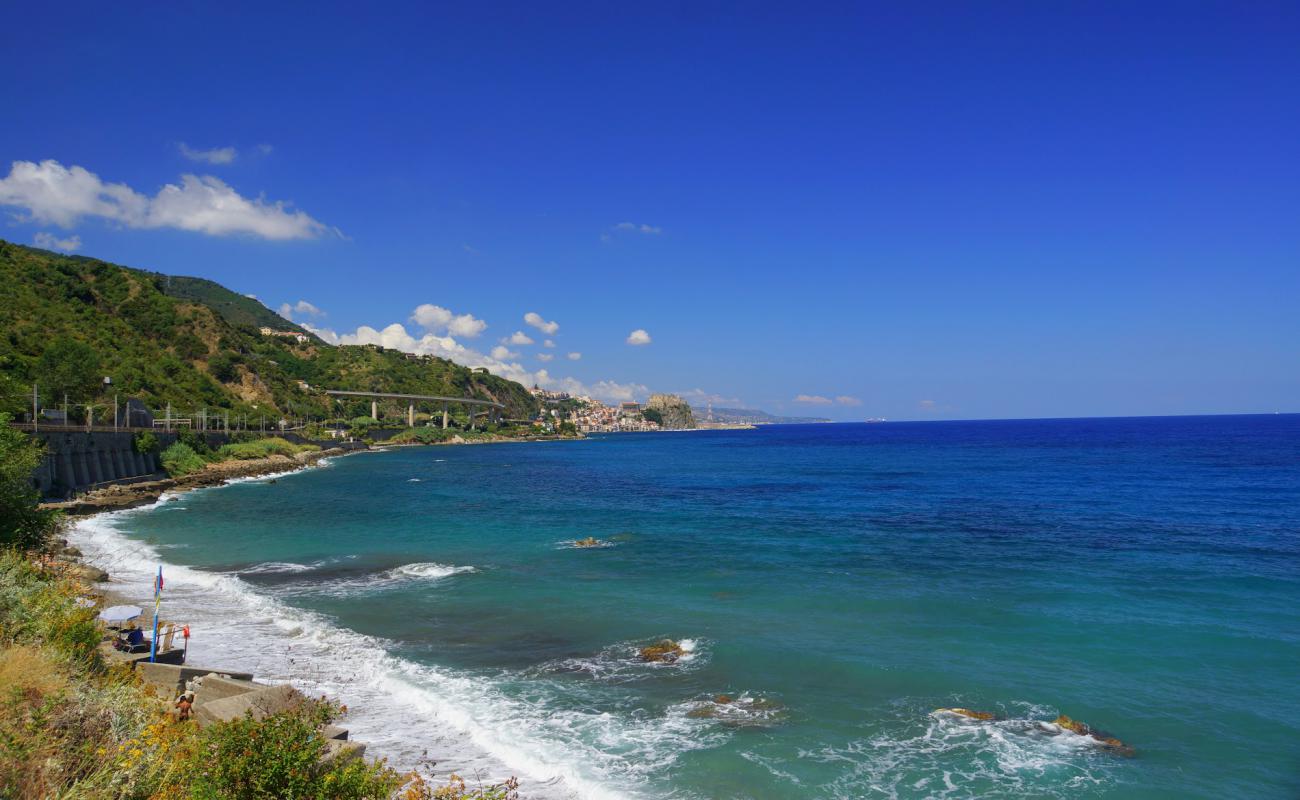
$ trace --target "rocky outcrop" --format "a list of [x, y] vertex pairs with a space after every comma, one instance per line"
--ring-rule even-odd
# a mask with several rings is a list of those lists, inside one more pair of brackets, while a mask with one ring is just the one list
[[674, 663], [684, 655], [686, 651], [677, 641], [666, 639], [640, 649], [639, 656], [642, 661], [651, 662]]
[[1060, 715], [1054, 720], [1054, 724], [1061, 728], [1082, 736], [1086, 736], [1091, 738], [1107, 749], [1125, 757], [1131, 757], [1136, 754], [1134, 748], [1105, 732], [1093, 728], [1087, 724], [1064, 715]]
[[645, 406], [646, 410], [656, 411], [662, 418], [662, 427], [666, 429], [695, 429], [697, 425], [689, 404], [677, 395], [669, 394], [652, 394]]
[[594, 537], [589, 536], [585, 538], [578, 539], [573, 542], [573, 546], [579, 548], [591, 548], [600, 547], [604, 544], [600, 540]]
[[980, 721], [992, 721], [998, 718], [996, 714], [957, 707], [951, 708], [942, 708], [936, 709], [935, 713], [944, 713]]

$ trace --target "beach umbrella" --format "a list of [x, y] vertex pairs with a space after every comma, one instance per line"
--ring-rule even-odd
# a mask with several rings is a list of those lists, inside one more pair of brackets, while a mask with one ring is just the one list
[[137, 606], [124, 605], [107, 608], [99, 613], [99, 619], [109, 623], [122, 622], [139, 617], [142, 613], [143, 609]]

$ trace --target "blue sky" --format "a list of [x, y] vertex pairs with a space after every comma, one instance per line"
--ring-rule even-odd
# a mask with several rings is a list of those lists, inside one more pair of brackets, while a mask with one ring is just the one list
[[345, 341], [378, 341], [490, 365], [507, 376], [618, 396], [668, 390], [781, 413], [901, 419], [1300, 411], [1300, 16], [1294, 3], [1002, 3], [902, 4], [531, 4], [387, 5], [367, 16], [357, 4], [69, 4], [11, 7], [0, 62], [0, 238], [66, 248], [128, 265], [211, 278], [257, 298]]

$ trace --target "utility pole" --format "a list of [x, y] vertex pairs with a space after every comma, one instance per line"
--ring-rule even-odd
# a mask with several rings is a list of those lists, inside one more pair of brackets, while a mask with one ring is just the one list
[[69, 405], [67, 392], [64, 393], [63, 412], [64, 414], [63, 423], [65, 426], [69, 424], [68, 411], [68, 407]]
[[119, 413], [118, 394], [114, 393], [114, 411], [113, 415], [114, 423], [114, 432], [118, 432], [118, 417]]
[[33, 383], [32, 388], [32, 415], [33, 433], [36, 433], [38, 429], [38, 388], [36, 383]]
[[165, 430], [169, 433], [171, 430], [171, 413], [172, 409], [170, 401], [168, 402], [166, 407]]

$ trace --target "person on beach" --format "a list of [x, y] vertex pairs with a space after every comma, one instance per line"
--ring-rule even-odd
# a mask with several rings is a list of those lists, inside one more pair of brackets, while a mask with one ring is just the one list
[[185, 692], [179, 697], [175, 703], [177, 710], [177, 717], [179, 721], [185, 721], [191, 718], [193, 703], [193, 692]]

